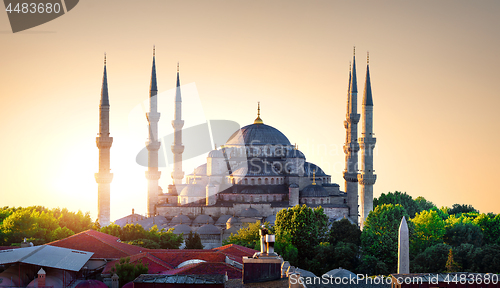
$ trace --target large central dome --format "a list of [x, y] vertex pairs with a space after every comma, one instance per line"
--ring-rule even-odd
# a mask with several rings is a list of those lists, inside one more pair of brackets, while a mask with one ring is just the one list
[[262, 124], [252, 124], [244, 127], [234, 133], [233, 134], [226, 143], [226, 145], [264, 145], [268, 144], [273, 145], [291, 145], [291, 144], [287, 137], [281, 132], [275, 128], [268, 125]]

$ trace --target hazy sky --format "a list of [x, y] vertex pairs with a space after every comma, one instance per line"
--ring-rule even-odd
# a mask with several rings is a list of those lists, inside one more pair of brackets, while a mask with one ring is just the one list
[[[366, 66], [366, 52], [370, 51], [370, 66], [374, 105], [374, 130], [377, 140], [374, 166], [378, 176], [373, 195], [391, 191], [405, 191], [414, 197], [422, 196], [440, 206], [450, 206], [455, 203], [471, 204], [482, 212], [500, 213], [497, 179], [499, 174], [499, 130], [500, 2], [496, 0], [430, 0], [413, 1], [399, 0], [251, 1], [83, 0], [66, 15], [27, 31], [12, 34], [6, 13], [0, 11], [0, 95], [2, 102], [0, 113], [1, 157], [0, 206], [40, 205], [90, 211], [94, 220], [97, 214], [97, 187], [93, 174], [98, 171], [98, 150], [94, 141], [98, 130], [98, 110], [103, 68], [103, 53], [107, 52], [109, 93], [111, 108], [111, 165], [114, 178], [111, 188], [111, 220], [130, 214], [132, 207], [139, 213], [146, 213], [146, 182], [143, 168], [134, 161], [147, 138], [147, 124], [141, 105], [147, 99], [151, 72], [152, 46], [156, 45], [158, 87], [161, 93], [175, 87], [176, 62], [180, 61], [182, 85], [186, 84], [186, 96], [199, 94], [196, 109], [186, 107], [183, 116], [187, 127], [199, 124], [204, 118], [234, 120], [242, 126], [252, 123], [256, 116], [257, 101], [261, 102], [261, 117], [265, 123], [280, 130], [305, 153], [308, 161], [318, 164], [343, 188], [344, 155], [342, 151], [349, 63], [354, 45], [357, 53], [358, 89], [362, 98]], [[166, 134], [174, 115], [165, 107], [160, 118], [160, 134]], [[160, 184], [164, 189], [171, 183], [170, 170], [164, 168]], [[171, 94], [166, 93], [160, 104], [168, 107], [174, 102]], [[184, 171], [189, 175], [196, 165], [186, 163]], [[168, 152], [171, 143], [162, 143]]]

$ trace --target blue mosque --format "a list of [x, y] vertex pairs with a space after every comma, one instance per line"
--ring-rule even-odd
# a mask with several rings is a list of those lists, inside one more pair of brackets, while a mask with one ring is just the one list
[[[345, 162], [343, 191], [339, 184], [331, 183], [331, 176], [318, 166], [308, 161], [305, 155], [278, 129], [266, 124], [261, 117], [259, 103], [256, 120], [234, 132], [224, 144], [209, 152], [204, 163], [186, 176], [182, 170], [182, 155], [184, 148], [182, 141], [182, 130], [184, 123], [182, 116], [182, 101], [179, 68], [177, 72], [175, 111], [173, 116], [174, 142], [171, 146], [174, 162], [171, 176], [173, 184], [163, 191], [158, 185], [158, 180], [163, 176], [158, 169], [158, 151], [162, 145], [171, 144], [158, 142], [158, 122], [161, 114], [157, 110], [157, 86], [155, 58], [154, 52], [150, 86], [150, 110], [146, 115], [149, 127], [149, 136], [146, 146], [148, 153], [148, 166], [146, 177], [148, 181], [147, 212], [146, 217], [133, 213], [114, 222], [121, 226], [131, 223], [139, 223], [146, 229], [154, 225], [160, 228], [174, 228], [174, 233], [186, 235], [190, 231], [199, 233], [206, 248], [221, 246], [221, 240], [234, 233], [246, 223], [253, 223], [259, 220], [274, 223], [275, 215], [282, 209], [304, 204], [310, 207], [321, 206], [331, 221], [347, 218], [362, 228], [368, 214], [373, 208], [373, 186], [376, 180], [373, 168], [373, 150], [376, 142], [373, 131], [373, 102], [368, 60], [360, 115], [358, 114], [356, 61], [354, 54], [348, 82], [346, 119], [344, 123], [346, 134], [344, 146]], [[99, 173], [95, 173], [98, 186], [98, 218], [101, 226], [109, 225], [109, 184], [112, 180], [112, 175], [109, 171], [109, 152], [112, 142], [109, 131], [109, 105], [106, 69], [105, 65], [101, 94], [100, 115], [100, 128], [97, 144], [99, 151]], [[358, 136], [358, 124], [361, 119], [361, 132]]]

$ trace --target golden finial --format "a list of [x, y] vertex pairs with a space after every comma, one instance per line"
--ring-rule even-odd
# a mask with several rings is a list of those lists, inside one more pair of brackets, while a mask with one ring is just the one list
[[153, 45], [153, 57], [155, 57], [155, 45]]
[[367, 66], [369, 63], [369, 51], [367, 51]]
[[263, 124], [263, 122], [261, 118], [260, 117], [260, 102], [258, 102], [258, 117], [255, 119], [254, 124]]
[[177, 72], [179, 72], [179, 61], [177, 64]]
[[315, 170], [313, 170], [313, 181], [312, 185], [316, 185], [315, 178]]
[[106, 65], [106, 53], [104, 53], [104, 65]]

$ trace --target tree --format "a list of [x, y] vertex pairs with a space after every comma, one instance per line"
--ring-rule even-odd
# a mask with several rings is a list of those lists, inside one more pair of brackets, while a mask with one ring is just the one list
[[130, 262], [130, 257], [125, 258], [121, 258], [115, 265], [111, 270], [112, 273], [116, 273], [119, 277], [119, 286], [121, 287], [127, 283], [133, 281], [137, 277], [142, 274], [148, 273], [148, 269], [147, 265], [142, 264], [142, 261], [140, 260], [135, 264]]
[[187, 239], [186, 240], [186, 244], [184, 249], [203, 249], [204, 247], [201, 241], [200, 235], [197, 233], [193, 233], [191, 230], [190, 232]]
[[348, 219], [344, 218], [339, 221], [336, 221], [332, 223], [329, 234], [329, 243], [334, 246], [339, 242], [351, 243], [357, 246], [361, 245], [360, 235], [361, 237], [361, 231], [356, 224], [352, 224]]
[[291, 244], [297, 248], [298, 250], [299, 259], [302, 260], [308, 257], [311, 257], [311, 251], [320, 243], [325, 241], [327, 236], [328, 222], [328, 217], [325, 215], [322, 207], [320, 207], [313, 209], [305, 205], [299, 206], [300, 205], [286, 209], [282, 209], [277, 214], [274, 229], [277, 238], [286, 238], [291, 240]]
[[429, 247], [439, 243], [443, 243], [443, 237], [445, 233], [445, 223], [435, 210], [429, 211], [423, 211], [417, 214], [411, 221], [415, 226], [414, 235], [411, 239], [411, 249], [414, 254], [417, 254], [422, 252]]
[[136, 239], [131, 241], [125, 242], [123, 242], [132, 245], [143, 247], [149, 249], [161, 249], [160, 244], [152, 240], [144, 238], [145, 239]]
[[52, 240], [54, 241], [66, 238], [75, 234], [74, 232], [66, 227], [60, 228], [62, 227], [59, 227], [53, 231], [52, 234]]
[[19, 209], [4, 219], [1, 229], [7, 237], [8, 239], [6, 244], [18, 243], [22, 242], [25, 237], [31, 240], [35, 235], [37, 231], [36, 219], [31, 217], [31, 211], [27, 209]]
[[[383, 204], [378, 206], [372, 211], [369, 214], [365, 223], [361, 236], [361, 247], [365, 254], [374, 256], [379, 261], [384, 262], [387, 266], [388, 271], [396, 271], [397, 266], [398, 246], [398, 237], [399, 227], [401, 220], [404, 216], [408, 218], [405, 208], [399, 204]], [[408, 224], [410, 235], [410, 240], [412, 237], [413, 225], [411, 221]], [[371, 257], [370, 261], [375, 262]]]
[[179, 249], [184, 240], [182, 235], [178, 235], [173, 233], [173, 228], [171, 228], [167, 231], [163, 231], [165, 230], [163, 228], [159, 233], [159, 237], [158, 242], [160, 246], [161, 249]]
[[101, 228], [100, 231], [100, 232], [104, 233], [117, 237], [121, 237], [122, 228], [119, 225], [112, 223], [107, 226]]
[[456, 262], [454, 261], [453, 257], [453, 253], [452, 249], [449, 250], [448, 259], [446, 263], [446, 272], [457, 272], [461, 269], [460, 265]]
[[492, 214], [486, 214], [482, 213], [472, 221], [479, 226], [484, 236], [484, 244], [500, 244], [500, 214], [496, 215], [491, 213]]
[[472, 205], [462, 204], [453, 204], [451, 209], [448, 210], [448, 214], [451, 215], [463, 213], [474, 212], [479, 213], [479, 211], [475, 209]]
[[[131, 241], [141, 239], [146, 239], [150, 238], [146, 230], [139, 224], [127, 224], [122, 228], [121, 229], [119, 234], [119, 238], [123, 241]], [[153, 240], [155, 239], [150, 239]]]
[[415, 201], [420, 211], [419, 212], [426, 210], [429, 210], [431, 209], [436, 206], [431, 202], [426, 200], [424, 197], [420, 196], [415, 199]]
[[454, 260], [460, 265], [461, 269], [462, 267], [461, 271], [466, 272], [473, 272], [474, 259], [476, 258], [476, 254], [482, 249], [471, 244], [461, 244], [461, 245], [457, 247], [453, 247], [453, 256]]
[[394, 193], [390, 192], [386, 194], [382, 193], [379, 198], [374, 198], [373, 203], [374, 208], [379, 205], [388, 204], [392, 204], [394, 205], [399, 204], [404, 207], [408, 215], [412, 218], [416, 215], [415, 214], [421, 211], [418, 202], [414, 201], [412, 197], [405, 192], [403, 193], [396, 191]]
[[458, 246], [469, 243], [475, 246], [481, 246], [482, 244], [483, 234], [479, 226], [470, 221], [460, 221], [451, 225], [447, 225], [445, 234], [443, 238], [444, 242], [452, 246]]
[[412, 272], [417, 273], [443, 273], [446, 269], [446, 263], [448, 259], [449, 250], [451, 249], [451, 246], [443, 243], [438, 244], [428, 248], [423, 252], [417, 255], [414, 260], [410, 265]]
[[[256, 221], [255, 223], [250, 223], [247, 227], [243, 227], [238, 230], [237, 234], [231, 234], [224, 242], [223, 240], [223, 245], [231, 244], [235, 244], [253, 249], [260, 250], [260, 239], [259, 232], [261, 225], [260, 221]], [[266, 224], [266, 225], [269, 230], [268, 223]]]
[[474, 271], [484, 273], [495, 273], [500, 274], [500, 245], [492, 244], [494, 245], [486, 245], [480, 249], [477, 253], [474, 258]]
[[390, 273], [395, 270], [390, 271], [385, 263], [374, 256], [372, 255], [367, 254], [363, 255], [361, 259], [361, 263], [358, 267], [358, 273], [364, 274], [367, 275], [386, 275], [390, 274]]

